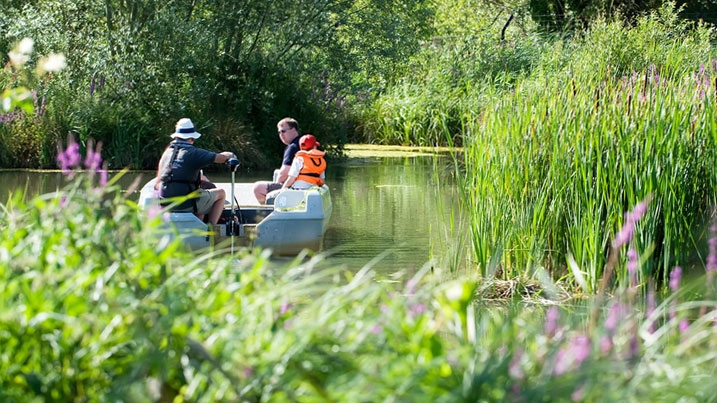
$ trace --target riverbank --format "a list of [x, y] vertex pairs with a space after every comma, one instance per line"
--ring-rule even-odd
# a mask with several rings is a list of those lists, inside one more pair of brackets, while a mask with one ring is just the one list
[[464, 149], [457, 147], [436, 147], [414, 146], [385, 145], [369, 144], [347, 144], [344, 149], [346, 156], [350, 158], [385, 157], [404, 157], [442, 155], [449, 155], [453, 152], [462, 152]]

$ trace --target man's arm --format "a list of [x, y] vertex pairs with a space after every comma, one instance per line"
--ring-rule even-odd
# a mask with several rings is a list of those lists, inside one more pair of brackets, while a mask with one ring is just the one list
[[234, 154], [232, 152], [224, 151], [225, 152], [217, 153], [214, 159], [215, 164], [216, 163], [224, 163], [228, 161], [229, 159], [234, 158]]
[[278, 173], [278, 178], [277, 178], [279, 183], [283, 183], [287, 180], [289, 171], [291, 167], [291, 165], [282, 165], [282, 166]]
[[287, 189], [291, 187], [294, 183], [295, 182], [297, 177], [289, 175], [286, 181], [283, 183], [282, 188], [283, 189]]
[[158, 190], [161, 182], [160, 179], [162, 167], [164, 166], [163, 160], [165, 159], [165, 155], [163, 154], [158, 164], [157, 173], [155, 184], [154, 186], [155, 190]]
[[287, 173], [287, 179], [283, 184], [282, 189], [286, 189], [291, 187], [294, 183], [299, 175], [303, 167], [303, 158], [295, 158], [290, 167], [289, 165], [289, 170]]

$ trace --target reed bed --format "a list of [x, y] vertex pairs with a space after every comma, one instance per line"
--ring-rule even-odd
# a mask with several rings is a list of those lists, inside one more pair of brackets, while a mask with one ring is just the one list
[[[664, 284], [671, 265], [698, 263], [702, 258], [697, 249], [707, 226], [715, 192], [715, 100], [717, 61], [713, 41], [715, 32], [705, 26], [692, 26], [679, 20], [672, 3], [628, 26], [618, 20], [592, 22], [589, 30], [581, 34], [550, 41], [513, 32], [510, 40], [494, 44], [490, 38], [496, 33], [487, 26], [484, 35], [443, 38], [420, 55], [415, 63], [422, 79], [408, 79], [385, 93], [366, 112], [374, 142], [463, 145], [466, 152], [456, 156], [456, 173], [465, 199], [472, 256], [466, 264], [483, 276], [507, 279], [550, 272], [554, 279], [582, 277], [584, 292], [595, 292], [610, 252], [613, 233], [625, 222], [624, 212], [642, 200], [650, 199], [648, 212], [637, 229], [639, 248], [646, 254], [641, 260], [640, 280], [655, 279]], [[617, 272], [617, 281], [624, 281], [625, 272]]]
[[509, 277], [531, 272], [537, 267], [546, 267], [558, 274], [566, 274], [564, 265], [568, 257], [574, 260], [587, 279], [588, 292], [595, 291], [610, 248], [610, 237], [628, 218], [623, 213], [642, 200], [651, 199], [645, 218], [636, 231], [639, 250], [654, 250], [653, 259], [646, 259], [641, 263], [640, 279], [656, 278], [664, 282], [671, 265], [685, 263], [686, 251], [692, 251], [698, 240], [693, 235], [694, 226], [706, 226], [702, 220], [713, 204], [715, 155], [714, 148], [717, 130], [714, 112], [717, 93], [717, 61], [697, 67], [694, 71], [678, 72], [653, 66], [626, 76], [602, 75], [575, 65], [568, 74], [519, 83], [514, 91], [497, 98], [493, 107], [485, 111], [481, 120], [465, 122], [474, 132], [466, 146], [465, 159], [466, 174], [462, 187], [466, 192], [474, 241], [474, 250], [482, 274], [487, 275], [492, 261], [498, 261], [503, 275]]

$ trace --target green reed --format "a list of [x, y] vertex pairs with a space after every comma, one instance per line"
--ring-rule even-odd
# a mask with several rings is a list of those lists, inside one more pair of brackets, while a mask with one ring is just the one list
[[644, 262], [642, 275], [647, 278], [666, 273], [668, 266], [685, 258], [677, 252], [695, 244], [690, 233], [711, 201], [715, 160], [713, 147], [717, 132], [714, 116], [717, 70], [708, 64], [691, 72], [664, 74], [654, 66], [626, 77], [599, 76], [578, 66], [567, 75], [520, 83], [512, 93], [500, 96], [479, 122], [465, 122], [474, 132], [466, 146], [466, 181], [463, 185], [468, 197], [476, 255], [485, 273], [493, 254], [499, 253], [503, 274], [511, 276], [545, 265], [559, 273], [567, 254], [572, 255], [589, 280], [589, 291], [594, 291], [607, 255], [611, 236], [621, 224], [623, 213], [642, 199], [652, 198], [648, 214], [638, 230], [638, 245], [645, 250], [654, 241], [658, 254], [655, 262]]

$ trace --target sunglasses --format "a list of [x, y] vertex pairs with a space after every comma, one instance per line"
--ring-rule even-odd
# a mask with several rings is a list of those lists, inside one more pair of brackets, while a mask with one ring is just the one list
[[278, 133], [284, 133], [288, 131], [289, 130], [291, 129], [280, 129], [279, 128]]

